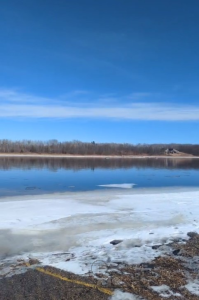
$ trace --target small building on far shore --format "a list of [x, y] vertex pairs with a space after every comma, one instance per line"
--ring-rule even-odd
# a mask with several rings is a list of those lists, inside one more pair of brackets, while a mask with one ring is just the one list
[[179, 151], [173, 148], [169, 148], [165, 150], [165, 154], [167, 155], [172, 154], [179, 154]]

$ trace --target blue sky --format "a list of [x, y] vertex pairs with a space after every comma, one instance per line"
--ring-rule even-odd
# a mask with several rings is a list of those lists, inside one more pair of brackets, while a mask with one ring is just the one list
[[0, 139], [21, 139], [44, 140], [52, 139], [65, 140], [75, 140], [103, 142], [158, 143], [199, 143], [199, 75], [199, 38], [199, 20], [198, 16], [199, 6], [198, 0], [169, 0], [165, 1], [155, 0], [95, 0], [76, 0], [70, 1], [56, 0], [2, 0], [0, 15]]

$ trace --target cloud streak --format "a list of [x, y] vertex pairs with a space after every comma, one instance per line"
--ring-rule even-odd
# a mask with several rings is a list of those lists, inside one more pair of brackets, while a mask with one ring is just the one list
[[24, 105], [0, 105], [0, 117], [13, 117], [36, 118], [100, 118], [115, 119], [132, 120], [165, 121], [199, 121], [199, 108], [192, 106], [177, 106], [161, 105], [157, 103], [135, 103], [126, 107], [96, 107], [80, 107], [64, 106]]
[[7, 91], [5, 92], [0, 91], [0, 118], [53, 118], [57, 119], [61, 118], [65, 119], [70, 118], [82, 118], [122, 120], [158, 121], [199, 121], [199, 106], [189, 105], [176, 105], [164, 103], [164, 104], [156, 102], [149, 103], [139, 102], [134, 102], [126, 104], [121, 104], [122, 99], [114, 103], [107, 105], [99, 102], [92, 105], [89, 101], [83, 103], [75, 101], [75, 104], [69, 102], [65, 103], [60, 103], [59, 99], [53, 99], [41, 98], [23, 94], [22, 95], [12, 92]]

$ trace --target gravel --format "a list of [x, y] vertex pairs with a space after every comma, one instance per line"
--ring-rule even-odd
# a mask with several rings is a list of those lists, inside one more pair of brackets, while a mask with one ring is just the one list
[[[72, 283], [63, 281], [59, 279], [39, 272], [33, 269], [29, 269], [25, 274], [15, 275], [8, 278], [4, 278], [0, 280], [0, 299], [3, 300], [52, 300], [64, 300], [89, 299], [87, 300], [109, 299], [109, 296], [101, 292], [96, 289], [82, 286]], [[73, 275], [73, 279], [84, 281], [80, 276]], [[69, 278], [69, 274], [63, 274]]]

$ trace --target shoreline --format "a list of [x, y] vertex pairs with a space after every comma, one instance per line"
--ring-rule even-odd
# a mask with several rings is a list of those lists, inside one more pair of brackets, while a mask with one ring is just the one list
[[[140, 263], [110, 262], [94, 260], [99, 267], [94, 271], [91, 264], [89, 273], [81, 274], [43, 263], [39, 259], [27, 257], [19, 259], [7, 268], [6, 272], [0, 273], [0, 296], [2, 300], [15, 297], [18, 299], [25, 299], [31, 287], [31, 292], [36, 298], [39, 294], [43, 300], [47, 299], [49, 292], [49, 284], [52, 284], [53, 290], [49, 293], [53, 293], [54, 299], [60, 299], [60, 293], [64, 295], [64, 299], [70, 299], [74, 295], [76, 299], [82, 299], [83, 293], [87, 299], [120, 299], [135, 299], [160, 300], [166, 298], [176, 299], [183, 298], [190, 300], [199, 299], [198, 290], [199, 286], [198, 275], [198, 254], [199, 234], [196, 232], [187, 232], [187, 239], [178, 238], [174, 238], [169, 242], [158, 243], [150, 246], [151, 250], [157, 253], [153, 259]], [[53, 256], [62, 256], [70, 253], [58, 253]], [[116, 241], [115, 248], [124, 241]], [[161, 248], [162, 254], [158, 253]], [[20, 285], [20, 289], [15, 288]]]
[[[2, 215], [0, 219], [1, 238], [5, 243], [0, 241], [2, 259], [0, 259], [0, 299], [5, 300], [14, 298], [23, 300], [30, 289], [37, 300], [39, 294], [42, 300], [48, 299], [49, 286], [53, 285], [52, 295], [58, 300], [61, 296], [56, 291], [62, 291], [64, 299], [70, 299], [74, 294], [77, 299], [82, 299], [82, 292], [86, 293], [85, 299], [122, 299], [122, 291], [144, 299], [153, 300], [160, 300], [164, 298], [196, 300], [198, 294], [194, 295], [194, 287], [198, 292], [199, 286], [198, 276], [199, 266], [199, 224], [197, 220], [199, 206], [197, 201], [199, 192], [183, 193], [167, 193], [134, 195], [130, 192], [107, 191], [103, 193], [86, 193], [70, 195], [44, 195], [43, 197], [33, 196], [26, 198], [18, 197], [1, 202], [0, 211]], [[106, 291], [116, 292], [117, 298], [111, 298], [105, 293], [100, 292], [101, 287]], [[88, 282], [93, 288], [85, 289]], [[45, 290], [47, 295], [42, 296]]]
[[67, 155], [61, 154], [21, 154], [13, 153], [6, 154], [0, 153], [0, 157], [4, 158], [8, 157], [13, 158], [17, 157], [24, 158], [31, 158], [29, 157], [36, 158], [72, 158], [91, 159], [96, 159], [94, 158], [101, 159], [143, 159], [147, 158], [156, 159], [166, 158], [178, 159], [199, 159], [199, 156], [186, 155], [178, 156], [173, 156], [167, 155], [169, 156], [163, 155], [156, 155], [152, 156], [144, 155], [73, 155], [65, 154]]

